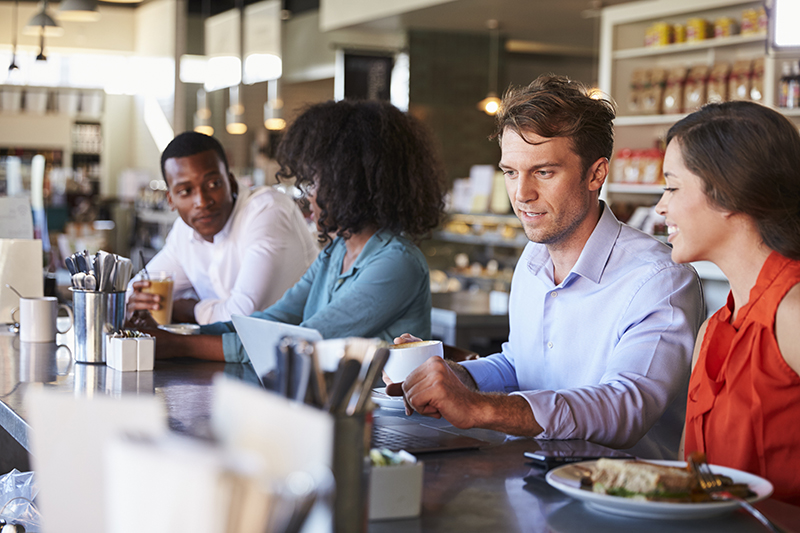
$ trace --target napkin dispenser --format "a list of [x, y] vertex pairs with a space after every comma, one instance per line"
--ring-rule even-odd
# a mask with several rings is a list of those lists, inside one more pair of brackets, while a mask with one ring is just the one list
[[42, 297], [44, 293], [43, 258], [42, 241], [30, 239], [0, 239], [0, 323], [12, 323], [11, 312], [15, 307], [19, 306], [19, 297], [5, 285], [10, 285], [23, 295], [27, 297]]
[[369, 520], [384, 520], [416, 517], [420, 515], [421, 509], [424, 463], [420, 462], [412, 455], [404, 451], [400, 451], [399, 455], [403, 456], [404, 462], [396, 465], [378, 466], [373, 466], [370, 472], [369, 495]]

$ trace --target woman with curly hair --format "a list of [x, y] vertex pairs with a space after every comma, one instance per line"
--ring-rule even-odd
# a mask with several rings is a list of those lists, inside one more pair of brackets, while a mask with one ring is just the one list
[[[419, 122], [389, 104], [371, 101], [340, 101], [311, 105], [290, 127], [279, 146], [276, 157], [281, 166], [278, 176], [282, 179], [292, 179], [304, 191], [324, 247], [315, 261], [296, 284], [275, 304], [250, 316], [317, 329], [324, 338], [359, 337], [377, 337], [389, 341], [407, 331], [416, 331], [424, 337], [430, 336], [431, 301], [428, 266], [423, 255], [414, 243], [439, 225], [444, 205], [441, 167], [428, 134]], [[184, 338], [176, 350], [169, 349], [172, 339], [162, 342], [163, 332], [158, 332], [159, 357], [188, 356], [232, 362], [247, 360], [231, 322], [220, 322], [201, 327], [201, 335]]]

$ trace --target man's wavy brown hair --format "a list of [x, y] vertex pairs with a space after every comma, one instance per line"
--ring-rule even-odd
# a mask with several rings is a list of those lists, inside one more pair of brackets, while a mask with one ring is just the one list
[[417, 120], [387, 103], [372, 101], [331, 101], [308, 107], [291, 125], [277, 149], [276, 158], [281, 167], [277, 174], [280, 179], [295, 178], [298, 186], [316, 186], [316, 203], [321, 211], [318, 222], [320, 242], [327, 242], [331, 233], [347, 238], [369, 227], [388, 230], [414, 240], [420, 239], [440, 223], [444, 208], [441, 164], [426, 130]]
[[613, 103], [596, 95], [585, 85], [566, 77], [550, 74], [540, 76], [526, 87], [510, 89], [504, 96], [500, 109], [496, 117], [496, 128], [492, 138], [500, 139], [507, 128], [526, 140], [525, 133], [530, 132], [545, 138], [567, 137], [571, 140], [574, 152], [581, 157], [584, 175], [594, 162], [603, 157], [610, 160], [613, 152], [615, 107]]

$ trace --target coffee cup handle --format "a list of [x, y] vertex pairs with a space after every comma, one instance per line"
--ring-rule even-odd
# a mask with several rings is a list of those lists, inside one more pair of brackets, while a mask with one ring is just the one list
[[19, 323], [19, 320], [18, 320], [14, 318], [14, 314], [18, 312], [20, 308], [17, 306], [12, 309], [10, 314], [12, 321], [12, 323]]
[[64, 304], [60, 304], [59, 307], [64, 309], [67, 313], [69, 317], [70, 321], [68, 326], [62, 331], [61, 330], [57, 330], [59, 334], [63, 334], [67, 332], [72, 327], [74, 322], [74, 318], [72, 310], [66, 305]]
[[67, 353], [69, 355], [68, 360], [69, 361], [65, 370], [61, 371], [61, 370], [57, 368], [57, 375], [64, 376], [68, 375], [71, 369], [73, 361], [71, 349], [66, 345], [59, 345], [57, 348], [56, 353], [63, 348]]

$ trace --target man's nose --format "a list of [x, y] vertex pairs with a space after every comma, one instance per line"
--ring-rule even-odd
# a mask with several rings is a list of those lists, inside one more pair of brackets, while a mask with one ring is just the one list
[[519, 176], [518, 185], [516, 191], [516, 196], [515, 200], [520, 203], [524, 203], [538, 199], [538, 185], [535, 178], [526, 176]]
[[207, 191], [200, 189], [195, 195], [195, 205], [198, 207], [206, 207], [212, 205], [214, 202], [212, 195]]

